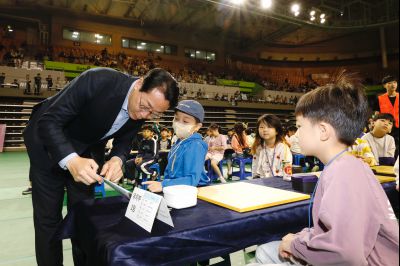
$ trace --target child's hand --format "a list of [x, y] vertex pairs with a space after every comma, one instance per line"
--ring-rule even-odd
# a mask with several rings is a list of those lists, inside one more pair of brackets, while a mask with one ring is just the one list
[[285, 259], [289, 259], [292, 256], [291, 251], [291, 244], [294, 239], [297, 236], [294, 234], [289, 234], [282, 238], [282, 241], [279, 247], [279, 253], [281, 257]]
[[153, 181], [149, 181], [141, 183], [144, 185], [148, 185], [148, 189], [149, 191], [154, 193], [161, 192], [162, 192], [162, 187], [161, 182]]

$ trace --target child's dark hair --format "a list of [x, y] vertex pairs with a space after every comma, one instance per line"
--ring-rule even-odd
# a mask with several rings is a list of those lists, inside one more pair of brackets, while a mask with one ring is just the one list
[[295, 126], [290, 126], [287, 128], [287, 132], [293, 131], [297, 131], [297, 127]]
[[372, 119], [375, 121], [376, 121], [380, 119], [388, 120], [393, 123], [394, 123], [394, 118], [392, 114], [386, 113], [381, 113], [377, 115]]
[[165, 127], [164, 127], [162, 128], [161, 128], [160, 132], [165, 132], [163, 131], [168, 132], [169, 132], [169, 129]]
[[150, 125], [143, 125], [141, 129], [141, 131], [148, 130], [154, 133], [153, 127]]
[[284, 138], [284, 131], [281, 123], [279, 118], [275, 115], [271, 115], [265, 114], [258, 118], [258, 119], [256, 127], [256, 135], [255, 140], [252, 147], [252, 154], [256, 154], [256, 151], [259, 146], [264, 144], [264, 138], [263, 140], [259, 133], [259, 128], [262, 123], [267, 125], [268, 127], [275, 128], [275, 129], [277, 133], [275, 144], [278, 144], [279, 142], [283, 142]]
[[214, 123], [212, 124], [207, 128], [210, 130], [216, 130], [220, 131], [220, 126]]
[[340, 142], [350, 146], [360, 134], [363, 130], [364, 124], [368, 117], [368, 104], [364, 88], [359, 79], [353, 74], [349, 74], [342, 70], [332, 83], [319, 87], [312, 91], [302, 96], [296, 106], [295, 115], [310, 119], [313, 123], [322, 122], [329, 123], [335, 130]]
[[239, 122], [235, 124], [233, 130], [237, 136], [238, 137], [238, 141], [241, 146], [244, 146], [246, 142], [245, 142], [244, 138], [243, 133], [246, 129], [245, 125], [243, 123]]

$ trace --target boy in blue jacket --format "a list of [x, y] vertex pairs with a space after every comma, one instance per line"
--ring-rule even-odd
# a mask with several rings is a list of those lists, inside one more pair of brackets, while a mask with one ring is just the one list
[[208, 148], [207, 144], [202, 140], [202, 136], [196, 132], [201, 128], [204, 117], [204, 110], [201, 104], [193, 100], [185, 100], [180, 102], [176, 108], [173, 123], [173, 128], [178, 139], [178, 140], [172, 147], [168, 155], [168, 164], [164, 174], [164, 181], [160, 182], [152, 181], [144, 182], [143, 184], [148, 185], [148, 189], [152, 192], [161, 192], [164, 187], [176, 185], [181, 185], [200, 186], [207, 185], [210, 181], [205, 172], [204, 167], [205, 158]]

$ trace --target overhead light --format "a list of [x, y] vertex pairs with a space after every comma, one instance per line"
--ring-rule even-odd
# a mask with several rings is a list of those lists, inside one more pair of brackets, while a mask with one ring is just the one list
[[323, 12], [320, 16], [321, 19], [324, 19], [325, 18], [325, 14]]
[[147, 44], [144, 42], [142, 42], [141, 45], [145, 46]]
[[326, 19], [322, 18], [324, 19], [321, 19], [320, 23], [323, 24], [325, 23]]
[[201, 51], [196, 51], [196, 54], [199, 54], [200, 52]]
[[340, 12], [340, 16], [344, 16], [344, 12], [342, 12], [344, 11]]
[[291, 6], [291, 11], [295, 14], [299, 12], [300, 10], [300, 5], [296, 3]]
[[310, 12], [310, 16], [315, 16], [316, 12], [317, 11], [313, 10]]
[[163, 49], [165, 47], [163, 45], [159, 47]]
[[300, 13], [301, 12], [296, 12], [293, 14], [297, 17]]
[[260, 3], [262, 9], [267, 9], [271, 7], [272, 5], [272, 0], [261, 0]]
[[138, 48], [139, 50], [143, 48], [142, 46], [137, 46], [137, 50]]
[[312, 21], [316, 20], [315, 19], [315, 17], [313, 16], [309, 19]]
[[156, 49], [157, 52], [161, 52], [161, 50], [160, 49]]
[[13, 29], [9, 28], [8, 30], [9, 32], [13, 32]]
[[240, 5], [244, 4], [245, 0], [230, 0], [231, 3], [235, 5]]

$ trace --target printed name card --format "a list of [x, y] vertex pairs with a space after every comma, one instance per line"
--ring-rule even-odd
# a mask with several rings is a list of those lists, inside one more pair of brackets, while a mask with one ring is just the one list
[[126, 217], [147, 231], [151, 232], [154, 222], [156, 218], [161, 221], [173, 227], [174, 227], [172, 219], [169, 210], [165, 201], [163, 197], [136, 187], [133, 192], [125, 214]]

